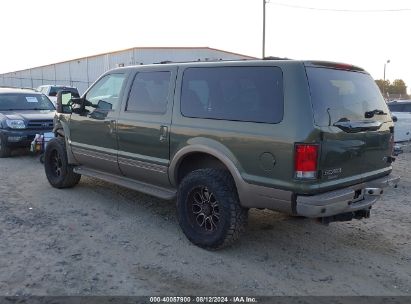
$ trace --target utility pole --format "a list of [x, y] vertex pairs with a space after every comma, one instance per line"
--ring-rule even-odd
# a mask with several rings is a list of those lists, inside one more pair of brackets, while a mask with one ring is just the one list
[[262, 48], [262, 59], [266, 58], [265, 57], [265, 27], [266, 11], [266, 2], [267, 4], [266, 0], [263, 0], [263, 31]]
[[384, 67], [383, 82], [383, 95], [385, 99], [385, 87], [386, 71], [386, 66], [389, 62], [390, 64], [390, 60], [388, 60], [384, 63]]

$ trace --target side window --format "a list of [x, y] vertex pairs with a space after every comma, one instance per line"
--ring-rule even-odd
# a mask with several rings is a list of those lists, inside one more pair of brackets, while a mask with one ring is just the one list
[[411, 112], [411, 104], [405, 104], [403, 110], [403, 112]]
[[207, 81], [201, 80], [194, 80], [190, 82], [188, 86], [189, 92], [186, 93], [190, 94], [194, 94], [199, 97], [199, 101], [203, 107], [200, 107], [204, 110], [208, 108], [210, 92], [209, 91], [209, 87]]
[[390, 111], [395, 112], [402, 112], [403, 110], [403, 105], [399, 104], [389, 104], [388, 106], [390, 110]]
[[152, 114], [164, 114], [167, 109], [168, 96], [170, 85], [170, 80], [171, 72], [165, 71], [156, 71], [154, 72], [139, 72], [135, 77], [129, 96], [126, 108], [126, 111], [147, 113]]
[[50, 91], [48, 95], [52, 97], [58, 96], [57, 95], [58, 91], [59, 91], [63, 88], [59, 87], [52, 87], [54, 86], [50, 87]]
[[181, 111], [184, 116], [190, 117], [214, 119], [266, 123], [278, 123], [282, 121], [284, 104], [283, 97], [283, 87], [282, 72], [280, 68], [274, 67], [217, 67], [215, 68], [189, 68], [184, 71], [181, 98]]
[[86, 96], [86, 100], [90, 102], [98, 108], [106, 110], [115, 110], [119, 103], [120, 93], [126, 79], [126, 75], [117, 73], [115, 74], [110, 74], [106, 75], [97, 82], [89, 91]]

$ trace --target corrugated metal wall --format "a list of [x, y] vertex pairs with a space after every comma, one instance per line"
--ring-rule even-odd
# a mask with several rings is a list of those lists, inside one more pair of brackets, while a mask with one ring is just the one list
[[0, 74], [0, 86], [15, 87], [29, 87], [36, 88], [41, 85], [52, 84], [76, 86], [82, 94], [101, 74], [106, 71], [121, 66], [125, 66], [156, 63], [166, 61], [179, 62], [190, 61], [235, 60], [250, 59], [250, 57], [214, 49], [206, 48], [135, 48], [127, 50], [83, 58], [73, 60], [30, 69], [3, 74]]

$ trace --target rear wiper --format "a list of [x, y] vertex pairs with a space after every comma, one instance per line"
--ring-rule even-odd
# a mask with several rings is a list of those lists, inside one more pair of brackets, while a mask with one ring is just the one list
[[365, 114], [365, 118], [371, 118], [375, 115], [386, 115], [388, 114], [383, 111], [383, 110], [376, 109], [371, 111], [366, 111]]

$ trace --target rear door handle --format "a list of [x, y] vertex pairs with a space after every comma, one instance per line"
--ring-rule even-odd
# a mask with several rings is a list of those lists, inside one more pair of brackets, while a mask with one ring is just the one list
[[159, 137], [160, 142], [165, 142], [167, 140], [168, 132], [168, 127], [166, 126], [160, 126], [160, 139]]

